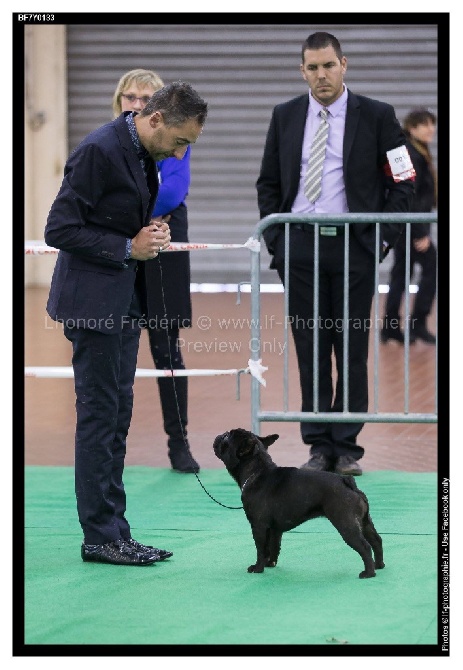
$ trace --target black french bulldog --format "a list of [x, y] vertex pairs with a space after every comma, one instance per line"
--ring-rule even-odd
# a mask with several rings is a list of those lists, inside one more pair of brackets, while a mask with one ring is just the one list
[[381, 538], [375, 529], [369, 513], [369, 505], [366, 495], [358, 489], [353, 477], [329, 472], [315, 471], [293, 467], [279, 467], [273, 461], [266, 449], [278, 439], [277, 433], [261, 438], [244, 429], [237, 428], [216, 437], [213, 446], [216, 456], [223, 461], [228, 471], [241, 488], [241, 498], [244, 510], [251, 527], [257, 551], [257, 563], [248, 567], [248, 572], [263, 572], [264, 567], [275, 567], [280, 552], [282, 533], [296, 527], [307, 520], [322, 516], [326, 517], [338, 531], [346, 543], [360, 554], [366, 568], [359, 574], [360, 578], [375, 577], [375, 569], [384, 568], [382, 544]]

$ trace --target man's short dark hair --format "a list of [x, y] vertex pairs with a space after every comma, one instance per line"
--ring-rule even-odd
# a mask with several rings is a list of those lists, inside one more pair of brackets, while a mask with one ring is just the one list
[[307, 49], [312, 50], [317, 50], [331, 46], [333, 47], [339, 60], [341, 60], [343, 56], [341, 45], [337, 38], [332, 34], [325, 32], [315, 32], [308, 37], [304, 42], [302, 46], [302, 62], [304, 62], [304, 54]]
[[207, 115], [207, 104], [191, 86], [190, 84], [181, 81], [177, 81], [163, 87], [154, 93], [144, 108], [140, 113], [141, 116], [148, 116], [159, 110], [162, 113], [164, 122], [166, 126], [179, 126], [191, 119], [196, 119], [200, 126], [204, 125]]

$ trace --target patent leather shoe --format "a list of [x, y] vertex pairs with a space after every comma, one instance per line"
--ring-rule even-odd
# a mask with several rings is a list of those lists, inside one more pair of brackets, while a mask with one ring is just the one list
[[156, 556], [137, 550], [124, 540], [115, 541], [96, 545], [83, 543], [81, 547], [81, 557], [84, 562], [96, 562], [120, 565], [135, 565], [140, 566], [145, 565], [149, 565], [159, 560]]
[[339, 457], [336, 463], [335, 469], [335, 473], [342, 475], [349, 475], [358, 476], [362, 475], [362, 470], [357, 461], [353, 457], [346, 455], [344, 455]]
[[169, 551], [142, 544], [138, 542], [132, 538], [124, 541], [136, 551], [150, 555], [156, 557], [156, 561], [161, 561], [171, 557], [174, 553]]

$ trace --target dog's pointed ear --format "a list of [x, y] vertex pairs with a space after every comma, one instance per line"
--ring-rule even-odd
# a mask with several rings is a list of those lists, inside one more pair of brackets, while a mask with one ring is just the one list
[[271, 445], [279, 438], [279, 434], [272, 434], [265, 437], [259, 437], [259, 439], [267, 450], [270, 445]]
[[240, 444], [237, 452], [240, 457], [254, 454], [257, 445], [257, 441], [253, 435], [242, 440], [241, 444]]

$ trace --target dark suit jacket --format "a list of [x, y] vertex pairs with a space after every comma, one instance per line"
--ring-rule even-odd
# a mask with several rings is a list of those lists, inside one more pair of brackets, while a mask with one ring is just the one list
[[52, 319], [61, 321], [70, 326], [85, 327], [112, 334], [122, 332], [123, 318], [127, 314], [133, 296], [137, 261], [132, 259], [125, 260], [127, 238], [133, 238], [150, 220], [158, 188], [157, 174], [152, 159], [146, 159], [149, 177], [145, 177], [125, 120], [126, 112], [115, 120], [90, 133], [72, 153], [66, 163], [62, 185], [49, 213], [45, 230], [45, 241], [49, 245], [60, 249], [53, 276], [46, 310]]
[[[391, 105], [348, 92], [343, 151], [344, 180], [349, 213], [409, 212], [414, 189], [412, 180], [396, 183], [385, 172], [386, 151], [405, 145], [405, 137]], [[298, 191], [304, 131], [310, 95], [306, 94], [274, 107], [267, 137], [259, 177], [257, 181], [258, 205], [261, 218], [274, 213], [289, 213]], [[363, 246], [374, 254], [375, 228], [373, 224], [356, 224], [353, 231]], [[388, 224], [382, 226], [382, 233], [387, 242], [392, 245], [400, 233], [399, 227]], [[263, 233], [269, 253], [273, 254], [273, 244], [279, 232], [278, 226], [272, 226]]]

